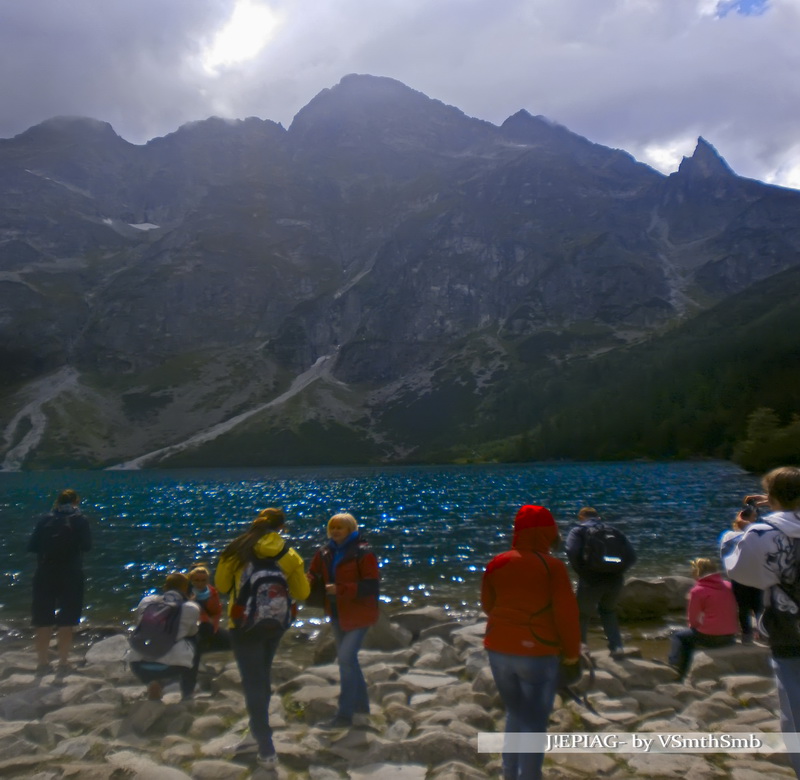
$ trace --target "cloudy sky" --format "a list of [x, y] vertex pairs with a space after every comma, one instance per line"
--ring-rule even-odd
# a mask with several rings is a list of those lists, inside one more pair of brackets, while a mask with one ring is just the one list
[[183, 123], [213, 115], [235, 118], [256, 116], [289, 125], [295, 113], [317, 94], [351, 72], [389, 76], [471, 115], [498, 124], [521, 108], [550, 118], [596, 142], [623, 149], [666, 173], [675, 170], [682, 156], [691, 154], [699, 134], [713, 144], [738, 174], [800, 189], [800, 0], [135, 0], [0, 0], [0, 137], [10, 137], [53, 115], [85, 115], [110, 122], [121, 136], [136, 144], [173, 131]]

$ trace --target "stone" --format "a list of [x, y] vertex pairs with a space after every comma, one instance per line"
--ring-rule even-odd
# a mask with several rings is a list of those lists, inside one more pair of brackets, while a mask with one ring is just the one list
[[165, 766], [146, 756], [126, 750], [106, 755], [106, 761], [111, 765], [133, 775], [134, 780], [192, 780], [188, 774], [176, 768]]
[[352, 780], [425, 780], [427, 773], [427, 767], [423, 765], [391, 763], [372, 764], [349, 770], [348, 777]]
[[378, 621], [370, 627], [364, 639], [363, 647], [367, 649], [387, 651], [400, 649], [410, 646], [413, 640], [412, 632], [402, 626], [391, 623], [386, 614], [381, 611]]
[[663, 579], [651, 580], [636, 578], [630, 578], [625, 583], [617, 605], [617, 612], [620, 619], [624, 621], [650, 620], [663, 618], [670, 608], [670, 588]]
[[124, 664], [126, 655], [130, 647], [127, 636], [123, 634], [118, 634], [100, 640], [91, 645], [86, 652], [84, 659], [87, 665], [104, 664]]
[[680, 754], [637, 754], [630, 756], [625, 756], [628, 766], [635, 771], [637, 777], [677, 778], [695, 780], [716, 780], [720, 777], [717, 769], [704, 758]]
[[195, 739], [203, 741], [221, 734], [226, 731], [226, 725], [223, 719], [216, 715], [207, 715], [195, 719], [192, 723], [189, 730], [189, 736]]
[[250, 776], [250, 769], [241, 765], [229, 761], [209, 760], [201, 760], [193, 763], [191, 767], [191, 774], [192, 780], [242, 780]]
[[426, 629], [448, 623], [448, 614], [442, 607], [436, 606], [430, 606], [415, 609], [403, 610], [398, 611], [390, 616], [390, 620], [410, 632], [415, 639], [417, 637], [422, 638], [421, 633]]

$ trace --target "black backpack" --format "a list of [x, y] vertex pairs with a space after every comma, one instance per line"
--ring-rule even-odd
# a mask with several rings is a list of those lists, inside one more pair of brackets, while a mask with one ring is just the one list
[[182, 602], [177, 600], [167, 600], [162, 596], [149, 603], [145, 608], [139, 621], [129, 641], [131, 647], [142, 655], [145, 659], [156, 660], [165, 654], [176, 644], [179, 627]]
[[293, 606], [285, 573], [279, 564], [280, 559], [290, 550], [286, 544], [280, 553], [273, 557], [262, 558], [254, 557], [245, 567], [241, 574], [239, 587], [231, 613], [235, 628], [251, 630], [257, 626], [281, 630], [285, 630], [291, 625], [293, 617]]
[[73, 522], [74, 517], [73, 513], [65, 513], [53, 511], [44, 517], [38, 532], [37, 546], [39, 554], [45, 559], [52, 562], [69, 559], [78, 549], [78, 530]]
[[582, 553], [583, 569], [589, 573], [612, 574], [621, 574], [629, 567], [630, 545], [625, 535], [620, 531], [612, 526], [599, 523], [585, 526]]

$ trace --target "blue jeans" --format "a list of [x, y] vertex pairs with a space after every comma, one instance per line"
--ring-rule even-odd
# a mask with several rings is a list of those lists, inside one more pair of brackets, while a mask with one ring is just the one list
[[613, 651], [622, 648], [622, 640], [616, 610], [616, 606], [622, 591], [624, 580], [622, 575], [600, 576], [596, 578], [579, 578], [576, 595], [579, 607], [580, 617], [581, 639], [584, 644], [587, 640], [589, 620], [598, 613], [608, 642], [609, 649]]
[[333, 619], [332, 624], [337, 653], [337, 660], [340, 672], [340, 691], [337, 716], [351, 721], [355, 713], [369, 713], [370, 709], [366, 683], [358, 659], [358, 653], [368, 629], [368, 626], [343, 632], [337, 620]]
[[[506, 709], [506, 722], [505, 729], [507, 733], [546, 733], [548, 720], [553, 704], [558, 680], [559, 656], [524, 656], [488, 651], [490, 666], [499, 693]], [[543, 753], [503, 753], [503, 780], [540, 780], [542, 773]]]
[[280, 630], [255, 628], [249, 631], [234, 628], [230, 632], [231, 646], [239, 669], [248, 713], [251, 734], [258, 744], [260, 756], [268, 756], [274, 754], [275, 750], [272, 740], [272, 730], [269, 724], [269, 707], [271, 696], [271, 666], [279, 644], [284, 632]]
[[[776, 676], [780, 707], [780, 717], [781, 731], [785, 734], [791, 734], [793, 742], [800, 737], [797, 733], [800, 726], [800, 658], [773, 658], [772, 661]], [[789, 751], [789, 759], [797, 777], [800, 778], [800, 752], [791, 752], [791, 747], [787, 745]]]
[[707, 635], [690, 628], [676, 630], [672, 635], [668, 660], [676, 669], [682, 680], [689, 671], [693, 657], [695, 647], [717, 648], [731, 645], [735, 643], [735, 635]]

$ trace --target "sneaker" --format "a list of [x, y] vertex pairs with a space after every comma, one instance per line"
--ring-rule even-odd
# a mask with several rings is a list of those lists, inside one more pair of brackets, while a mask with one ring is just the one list
[[625, 650], [621, 647], [611, 649], [610, 653], [610, 657], [615, 660], [617, 660], [625, 658]]
[[276, 769], [278, 764], [278, 759], [277, 754], [273, 752], [272, 754], [266, 756], [259, 753], [257, 757], [257, 764], [261, 767], [268, 769]]

